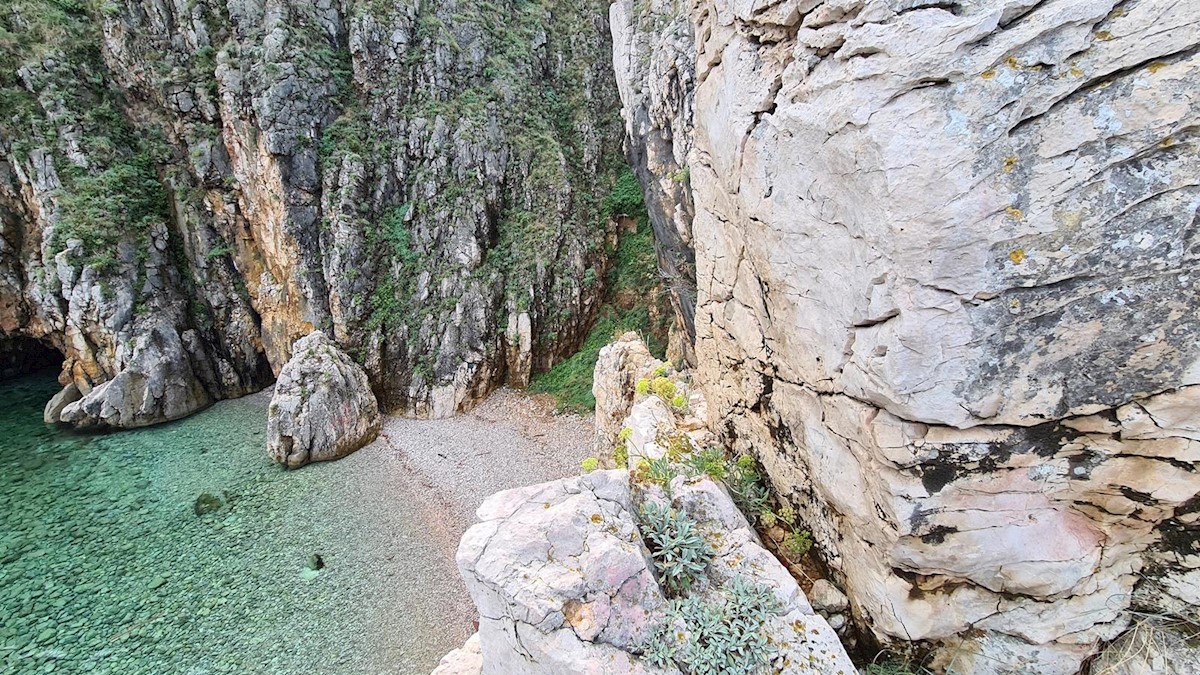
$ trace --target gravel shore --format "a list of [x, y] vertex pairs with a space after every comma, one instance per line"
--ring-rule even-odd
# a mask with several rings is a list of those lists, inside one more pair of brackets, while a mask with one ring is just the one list
[[[365, 520], [377, 518], [381, 529], [368, 542], [375, 555], [388, 560], [387, 573], [393, 581], [382, 586], [392, 595], [383, 605], [398, 603], [412, 608], [407, 612], [381, 611], [377, 626], [382, 630], [378, 647], [381, 664], [411, 664], [412, 672], [428, 672], [447, 651], [460, 645], [471, 634], [476, 612], [457, 573], [453, 558], [462, 534], [475, 520], [474, 512], [486, 497], [500, 490], [552, 480], [579, 472], [580, 461], [592, 453], [593, 418], [553, 414], [554, 406], [550, 400], [502, 388], [468, 414], [445, 420], [422, 420], [388, 417], [378, 440], [342, 461], [352, 467], [361, 491], [346, 508]], [[423, 555], [404, 555], [405, 547], [416, 540], [422, 543]], [[393, 518], [397, 508], [409, 511], [404, 519]], [[399, 523], [410, 529], [406, 533], [388, 528]]]

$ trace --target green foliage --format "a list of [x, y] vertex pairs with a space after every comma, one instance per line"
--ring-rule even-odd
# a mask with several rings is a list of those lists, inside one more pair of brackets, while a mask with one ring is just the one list
[[769, 510], [770, 493], [763, 483], [755, 461], [747, 455], [743, 455], [728, 468], [727, 477], [725, 483], [739, 508], [746, 514], [756, 514]]
[[688, 410], [688, 399], [681, 394], [676, 394], [670, 401], [669, 403], [672, 409], [681, 414], [686, 414]]
[[641, 507], [642, 519], [645, 526], [643, 533], [662, 584], [668, 592], [678, 594], [687, 591], [703, 573], [706, 566], [713, 556], [712, 550], [697, 530], [695, 521], [685, 514], [665, 504], [647, 502]]
[[790, 532], [783, 542], [783, 546], [786, 552], [793, 556], [799, 557], [807, 553], [812, 547], [812, 534], [807, 531], [802, 530]]
[[610, 216], [640, 217], [647, 211], [641, 186], [631, 169], [626, 169], [618, 178], [610, 193], [606, 197], [603, 205]]
[[616, 252], [616, 261], [610, 280], [610, 288], [615, 294], [624, 291], [637, 291], [643, 294], [642, 303], [651, 301], [643, 295], [659, 285], [658, 260], [653, 235], [647, 215], [639, 219], [636, 231], [621, 233]]
[[676, 385], [668, 377], [656, 377], [649, 383], [649, 390], [665, 402], [669, 404], [676, 394]]
[[208, 251], [205, 255], [206, 260], [212, 261], [227, 255], [233, 252], [233, 247], [225, 243], [221, 243]]
[[650, 380], [643, 378], [637, 381], [635, 385], [635, 391], [638, 396], [644, 396], [649, 394], [650, 390]]
[[599, 467], [599, 460], [595, 457], [588, 457], [581, 461], [581, 468], [583, 473], [589, 473], [598, 469]]
[[664, 668], [674, 665], [693, 675], [743, 675], [759, 672], [767, 665], [773, 650], [766, 633], [766, 623], [781, 610], [778, 600], [769, 588], [735, 577], [715, 598], [707, 600], [694, 596], [670, 601], [665, 619], [654, 626], [641, 647], [644, 656], [653, 666]]
[[628, 449], [625, 441], [619, 441], [614, 450], [614, 461], [619, 468], [628, 468]]
[[662, 457], [648, 461], [644, 475], [645, 479], [661, 485], [665, 487], [669, 487], [670, 483], [678, 474], [667, 457]]
[[728, 475], [725, 453], [721, 448], [713, 446], [692, 454], [687, 458], [686, 463], [694, 475], [706, 475], [716, 480], [724, 480]]
[[648, 317], [644, 307], [624, 312], [611, 308], [604, 312], [595, 324], [578, 352], [549, 371], [534, 376], [529, 388], [532, 392], [553, 394], [558, 400], [559, 411], [586, 412], [595, 409], [595, 399], [592, 393], [593, 374], [600, 350], [616, 335], [632, 330], [642, 332], [648, 328]]
[[667, 459], [673, 462], [680, 462], [684, 457], [692, 452], [693, 448], [690, 440], [686, 434], [680, 431], [663, 438], [661, 433], [657, 439], [658, 445], [665, 446], [667, 450], [666, 455]]
[[102, 270], [110, 269], [117, 264], [116, 250], [118, 242], [128, 236], [133, 235], [145, 240], [152, 224], [167, 222], [169, 214], [165, 191], [158, 179], [153, 161], [147, 153], [141, 153], [127, 161], [118, 162], [95, 174], [79, 172], [68, 187], [59, 193], [60, 215], [51, 247], [60, 251], [69, 239], [80, 239], [83, 243], [86, 263]]
[[779, 519], [790, 527], [794, 527], [797, 522], [797, 518], [795, 510], [790, 506], [784, 506], [779, 510], [778, 515]]

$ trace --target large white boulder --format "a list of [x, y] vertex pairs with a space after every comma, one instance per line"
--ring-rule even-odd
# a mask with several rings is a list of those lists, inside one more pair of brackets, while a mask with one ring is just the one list
[[[609, 470], [498, 493], [489, 498], [478, 510], [480, 521], [464, 534], [457, 556], [459, 568], [480, 614], [478, 638], [483, 674], [550, 674], [581, 673], [600, 675], [679, 673], [678, 668], [655, 669], [640, 656], [642, 644], [656, 622], [663, 618], [667, 601], [655, 577], [649, 552], [643, 543], [634, 506], [644, 487], [633, 490], [629, 470]], [[832, 629], [812, 609], [790, 573], [765, 549], [723, 488], [708, 478], [685, 480], [681, 476], [673, 485], [674, 507], [690, 515], [715, 552], [703, 583], [705, 592], [714, 592], [737, 576], [764, 585], [775, 593], [781, 608], [765, 629], [775, 650], [771, 661], [780, 673], [853, 673], [853, 667]], [[445, 663], [458, 663], [470, 649], [454, 653]], [[662, 490], [655, 488], [643, 498], [662, 499]]]
[[316, 331], [294, 343], [291, 357], [280, 373], [269, 408], [268, 427], [268, 452], [277, 463], [293, 468], [315, 461], [335, 460], [351, 453], [374, 440], [381, 429], [382, 419], [375, 396], [364, 370], [321, 332]]

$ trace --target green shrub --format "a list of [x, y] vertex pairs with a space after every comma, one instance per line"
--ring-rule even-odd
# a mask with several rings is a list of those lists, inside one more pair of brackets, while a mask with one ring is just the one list
[[644, 332], [648, 325], [648, 316], [644, 308], [624, 312], [611, 309], [602, 314], [588, 335], [581, 349], [575, 354], [546, 372], [535, 375], [530, 384], [529, 390], [536, 393], [547, 393], [557, 397], [559, 410], [584, 413], [595, 409], [595, 399], [592, 392], [594, 370], [600, 351], [615, 335], [633, 330]]
[[595, 457], [588, 457], [581, 461], [581, 468], [584, 473], [589, 473], [598, 469], [599, 467], [599, 460]]
[[640, 507], [644, 526], [643, 536], [651, 552], [654, 564], [662, 584], [669, 593], [678, 594], [687, 591], [703, 573], [706, 566], [713, 556], [712, 550], [696, 528], [695, 521], [685, 514], [665, 504], [647, 502]]
[[768, 621], [780, 611], [778, 600], [769, 588], [736, 577], [717, 597], [705, 600], [695, 596], [673, 600], [668, 607], [666, 618], [654, 626], [641, 646], [644, 658], [653, 666], [664, 668], [674, 665], [693, 675], [741, 675], [758, 672], [767, 665], [774, 648], [768, 642], [765, 628]]
[[635, 385], [635, 393], [640, 396], [648, 395], [650, 390], [650, 381], [644, 378], [638, 380]]
[[143, 241], [148, 239], [153, 224], [168, 222], [169, 215], [166, 191], [158, 179], [153, 159], [145, 152], [126, 160], [120, 161], [95, 174], [77, 173], [70, 182], [70, 187], [59, 192], [59, 220], [54, 233], [53, 248], [61, 251], [70, 239], [82, 240], [86, 264], [104, 270], [116, 266], [118, 242], [129, 235]]
[[670, 400], [670, 406], [677, 412], [685, 415], [688, 411], [688, 399], [681, 394], [678, 394]]
[[812, 547], [812, 536], [810, 532], [802, 530], [792, 532], [784, 539], [783, 546], [786, 552], [793, 556], [799, 557], [807, 553]]
[[688, 457], [686, 461], [694, 475], [707, 475], [715, 480], [724, 481], [728, 475], [724, 450], [718, 447], [709, 447]]
[[667, 457], [662, 457], [657, 459], [651, 460], [647, 463], [646, 468], [645, 477], [652, 482], [662, 485], [669, 488], [670, 483], [678, 474]]
[[796, 511], [790, 506], [783, 506], [778, 513], [779, 519], [788, 525], [794, 527], [796, 524]]
[[753, 458], [747, 455], [742, 455], [728, 468], [725, 483], [739, 508], [746, 514], [751, 515], [760, 513], [769, 510], [770, 492], [763, 483], [755, 462]]
[[669, 404], [676, 395], [676, 385], [667, 377], [656, 377], [649, 383], [649, 390], [665, 402]]
[[623, 468], [628, 468], [628, 449], [626, 443], [620, 440], [614, 450], [614, 460], [618, 467]]
[[645, 212], [645, 205], [644, 196], [640, 185], [636, 177], [630, 169], [626, 169], [618, 178], [612, 190], [605, 199], [604, 206], [610, 216], [623, 216], [636, 217]]

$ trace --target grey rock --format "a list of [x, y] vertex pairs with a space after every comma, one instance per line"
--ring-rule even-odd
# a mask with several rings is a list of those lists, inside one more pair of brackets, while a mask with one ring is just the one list
[[316, 331], [294, 343], [292, 350], [293, 356], [281, 371], [269, 408], [267, 431], [268, 452], [273, 460], [290, 468], [296, 468], [313, 461], [335, 460], [351, 453], [374, 440], [381, 429], [383, 419], [364, 370], [321, 332]]
[[829, 581], [825, 579], [818, 579], [813, 585], [808, 595], [810, 601], [817, 610], [829, 613], [838, 613], [847, 609], [849, 605], [847, 597]]
[[65, 386], [59, 393], [54, 395], [46, 405], [43, 418], [46, 424], [56, 424], [62, 422], [61, 415], [64, 409], [69, 405], [79, 400], [82, 396], [77, 385], [73, 381]]

